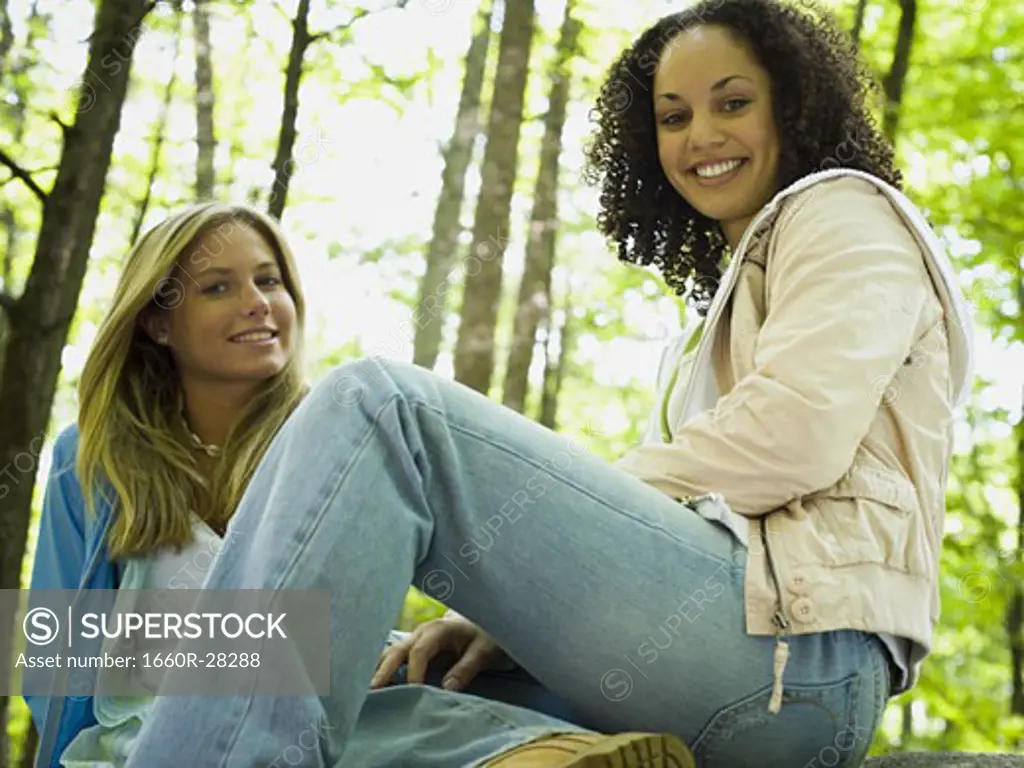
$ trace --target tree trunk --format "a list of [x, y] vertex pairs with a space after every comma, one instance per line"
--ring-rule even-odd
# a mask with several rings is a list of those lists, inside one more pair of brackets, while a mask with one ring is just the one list
[[912, 700], [908, 699], [903, 704], [901, 708], [901, 738], [900, 745], [905, 751], [913, 735], [913, 715]]
[[[243, 128], [248, 119], [248, 110], [238, 108], [236, 101], [234, 110], [235, 117], [229, 129], [230, 140], [226, 176], [223, 181], [224, 188], [231, 190], [236, 180], [236, 166], [239, 160], [245, 156], [245, 149]], [[246, 15], [247, 22], [245, 50], [252, 52], [258, 40], [251, 12]], [[246, 79], [246, 73], [244, 67], [240, 71], [241, 75], [233, 86], [233, 92], [228, 88], [226, 92], [240, 93], [244, 90]]]
[[196, 86], [197, 152], [196, 198], [200, 201], [214, 199], [215, 173], [214, 159], [216, 144], [214, 129], [214, 109], [215, 99], [212, 68], [208, 0], [195, 0], [193, 17], [196, 52], [196, 68], [195, 72]]
[[557, 412], [559, 398], [567, 369], [570, 362], [571, 351], [574, 343], [574, 329], [572, 323], [572, 308], [567, 299], [564, 309], [564, 320], [558, 332], [559, 348], [557, 359], [553, 357], [552, 340], [555, 335], [550, 324], [545, 345], [545, 354], [546, 360], [540, 412], [538, 422], [552, 430], [557, 430]]
[[854, 23], [850, 33], [855, 47], [860, 47], [860, 37], [862, 32], [865, 13], [867, 5], [867, 0], [857, 0]]
[[14, 35], [9, 13], [8, 0], [0, 0], [0, 79], [2, 79], [6, 68], [7, 57], [14, 42]]
[[[14, 208], [6, 204], [0, 209], [0, 219], [5, 235], [5, 246], [0, 273], [0, 291], [9, 295], [13, 294], [12, 285], [14, 263], [20, 233]], [[16, 102], [11, 111], [13, 126], [12, 150], [21, 146], [24, 138], [26, 122], [27, 95], [19, 86], [18, 76], [25, 72], [34, 62], [27, 55], [11, 66], [12, 88], [16, 97]], [[31, 52], [35, 50], [35, 22], [38, 17], [38, 0], [33, 0], [29, 13], [25, 46], [26, 51]], [[6, 313], [0, 309], [0, 378], [3, 371], [8, 331]]]
[[549, 311], [551, 274], [554, 263], [556, 237], [558, 225], [557, 206], [559, 163], [571, 76], [569, 69], [572, 58], [576, 55], [580, 23], [571, 17], [574, 7], [574, 0], [567, 0], [555, 62], [551, 76], [552, 82], [539, 168], [527, 245], [524, 271], [520, 286], [511, 344], [507, 362], [504, 382], [503, 403], [519, 413], [524, 413], [530, 372], [539, 320]]
[[[6, 362], [0, 383], [0, 589], [18, 589], [30, 517], [33, 485], [61, 365], [61, 355], [78, 300], [128, 85], [132, 57], [142, 21], [150, 5], [148, 0], [102, 0], [98, 5], [79, 93], [79, 107], [74, 124], [66, 129], [59, 168], [51, 191], [45, 197], [33, 264], [21, 298], [0, 294], [0, 302], [8, 313], [9, 333]], [[9, 689], [13, 614], [0, 615], [0, 691]], [[0, 754], [6, 755], [6, 727], [0, 730]], [[0, 723], [6, 722], [6, 698], [0, 701]]]
[[441, 192], [435, 210], [432, 236], [426, 259], [426, 268], [421, 283], [417, 304], [418, 314], [415, 333], [413, 363], [432, 370], [438, 357], [445, 317], [448, 282], [458, 251], [458, 238], [461, 231], [460, 216], [463, 204], [466, 173], [472, 157], [474, 143], [481, 130], [480, 110], [481, 94], [491, 34], [492, 0], [484, 0], [476, 20], [476, 28], [467, 53], [464, 79], [453, 133], [444, 152], [444, 167]]
[[176, 65], [180, 48], [180, 23], [175, 31], [174, 53], [172, 61], [171, 71], [165, 88], [162, 106], [154, 131], [153, 142], [151, 150], [149, 170], [144, 195], [137, 208], [130, 237], [129, 244], [134, 245], [140, 235], [151, 200], [153, 187], [159, 175], [163, 145], [165, 141], [170, 108], [176, 81]]
[[468, 255], [464, 295], [454, 361], [455, 379], [484, 394], [489, 390], [493, 370], [495, 328], [501, 293], [503, 257], [508, 238], [511, 201], [518, 163], [518, 148], [534, 23], [534, 0], [516, 0], [506, 5], [482, 170], [482, 187], [476, 210], [471, 247]]
[[268, 205], [269, 214], [278, 220], [282, 217], [286, 202], [293, 162], [292, 155], [297, 133], [296, 124], [298, 109], [298, 97], [304, 57], [311, 40], [308, 25], [310, 0], [300, 0], [293, 24], [293, 36], [286, 73], [284, 93], [284, 104], [276, 154], [272, 166], [274, 174]]
[[901, 13], [897, 38], [890, 70], [884, 79], [883, 88], [885, 95], [885, 104], [883, 122], [883, 130], [888, 139], [894, 143], [898, 127], [899, 111], [909, 66], [914, 34], [917, 9], [917, 0], [900, 0]]
[[[295, 170], [294, 147], [297, 136], [297, 118], [299, 102], [299, 90], [303, 73], [303, 62], [307, 50], [312, 43], [325, 38], [337, 45], [343, 44], [344, 35], [349, 34], [354, 23], [373, 12], [363, 9], [355, 11], [350, 21], [331, 30], [314, 34], [309, 31], [310, 0], [300, 0], [293, 23], [293, 37], [286, 72], [283, 107], [277, 149], [272, 165], [273, 177], [268, 203], [268, 213], [276, 219], [281, 219], [286, 204], [291, 178]], [[403, 8], [409, 0], [397, 0], [390, 8]]]
[[[1018, 580], [1010, 597], [1007, 620], [1007, 626], [1011, 656], [1012, 682], [1010, 709], [1012, 714], [1024, 716], [1024, 588]], [[1018, 502], [1017, 546], [1016, 557], [1010, 560], [1014, 563], [1024, 562], [1024, 406], [1022, 412], [1014, 429], [1017, 441], [1017, 480]], [[1024, 306], [1024, 273], [1019, 259], [1017, 265], [1017, 297], [1018, 307]]]

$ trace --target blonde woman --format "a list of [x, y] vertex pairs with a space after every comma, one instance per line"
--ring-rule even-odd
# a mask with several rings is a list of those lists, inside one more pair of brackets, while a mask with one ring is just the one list
[[[210, 203], [187, 209], [154, 226], [130, 252], [110, 308], [90, 352], [79, 383], [79, 420], [57, 437], [46, 492], [32, 579], [32, 590], [199, 589], [216, 554], [231, 539], [228, 522], [276, 434], [307, 392], [302, 365], [304, 301], [292, 252], [275, 222], [253, 209]], [[353, 754], [362, 751], [366, 764], [389, 764], [396, 749], [402, 761], [412, 751], [427, 765], [447, 766], [533, 739], [537, 734], [580, 730], [542, 714], [471, 696], [422, 687], [376, 692], [366, 704]], [[36, 766], [114, 768], [124, 765], [153, 703], [151, 697], [75, 696], [25, 696], [41, 736]], [[207, 743], [201, 758], [186, 765], [217, 764], [221, 756]], [[296, 729], [291, 739], [304, 739], [310, 732], [308, 723]], [[66, 677], [53, 689], [72, 692]]]
[[[208, 203], [179, 212], [150, 229], [129, 253], [109, 310], [99, 330], [80, 378], [78, 420], [57, 437], [47, 486], [32, 579], [32, 589], [198, 588], [244, 490], [275, 434], [307, 392], [302, 363], [303, 297], [292, 252], [275, 221], [250, 208]], [[149, 702], [108, 697], [26, 698], [42, 737], [38, 765], [121, 764]]]

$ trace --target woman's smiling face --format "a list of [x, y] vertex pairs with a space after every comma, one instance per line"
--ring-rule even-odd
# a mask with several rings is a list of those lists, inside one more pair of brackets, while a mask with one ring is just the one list
[[700, 25], [682, 32], [667, 43], [654, 76], [654, 96], [655, 122], [660, 163], [669, 182], [698, 212], [719, 222], [730, 245], [735, 248], [749, 222], [777, 191], [780, 144], [773, 113], [770, 76], [749, 50], [726, 27]]

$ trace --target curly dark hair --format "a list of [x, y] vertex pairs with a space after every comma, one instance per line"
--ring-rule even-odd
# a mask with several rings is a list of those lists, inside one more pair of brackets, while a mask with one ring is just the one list
[[652, 92], [655, 68], [666, 46], [680, 33], [699, 24], [724, 26], [748, 45], [771, 78], [774, 116], [781, 141], [777, 191], [809, 173], [839, 166], [866, 171], [900, 189], [903, 178], [894, 165], [894, 151], [869, 110], [869, 98], [878, 92], [878, 84], [858, 56], [851, 38], [838, 25], [832, 13], [808, 0], [799, 0], [799, 7], [772, 0], [705, 0], [692, 8], [663, 18], [644, 33], [613, 64], [601, 89], [594, 112], [597, 127], [586, 151], [586, 179], [600, 185], [599, 230], [617, 246], [619, 260], [640, 265], [655, 264], [671, 289], [688, 298], [702, 313], [706, 311], [728, 247], [718, 223], [700, 214], [671, 186], [659, 163]]

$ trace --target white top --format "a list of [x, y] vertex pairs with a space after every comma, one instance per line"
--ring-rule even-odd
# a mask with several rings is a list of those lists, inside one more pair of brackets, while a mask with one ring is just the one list
[[[61, 755], [60, 762], [66, 768], [120, 768], [125, 765], [131, 748], [152, 702], [152, 696], [133, 697], [97, 695], [93, 699], [93, 710], [98, 724], [80, 731]], [[224, 541], [197, 516], [193, 514], [193, 541], [177, 552], [168, 546], [152, 555], [127, 559], [119, 590], [198, 589], [202, 587], [213, 560]], [[116, 605], [124, 609], [132, 597], [126, 592], [119, 594]]]

